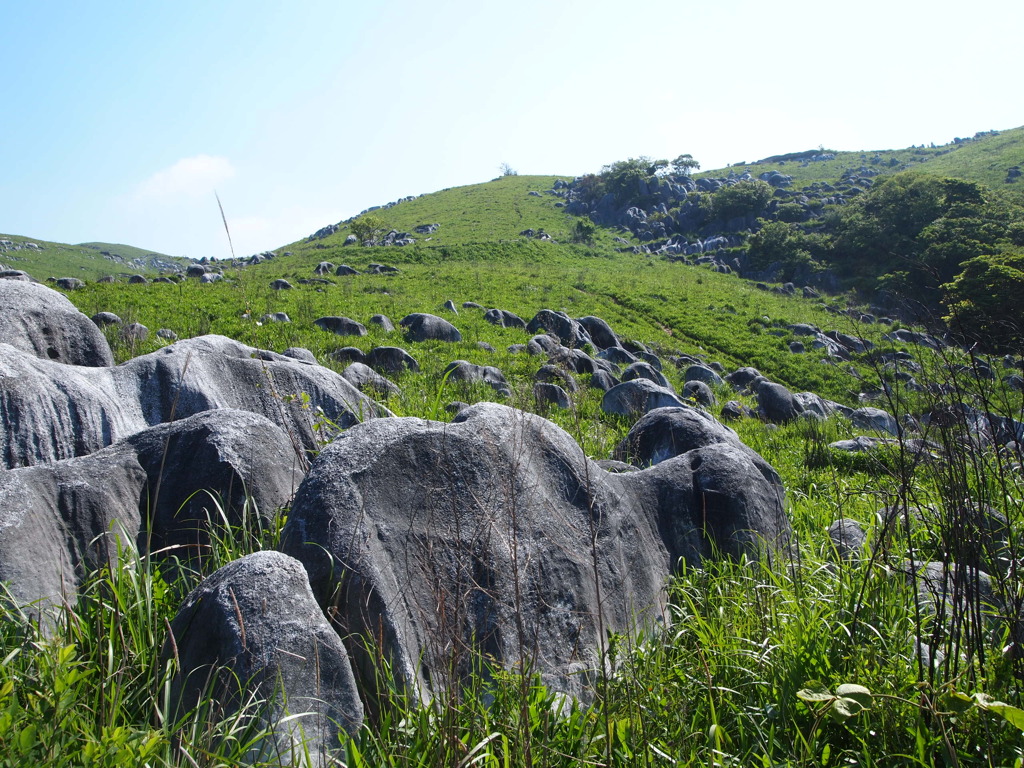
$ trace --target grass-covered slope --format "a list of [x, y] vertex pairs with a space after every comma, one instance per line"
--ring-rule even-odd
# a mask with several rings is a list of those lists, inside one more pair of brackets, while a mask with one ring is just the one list
[[[737, 163], [729, 168], [702, 172], [697, 176], [722, 177], [731, 171], [740, 174], [748, 172], [756, 177], [767, 171], [776, 170], [793, 178], [793, 188], [801, 188], [817, 183], [836, 183], [846, 171], [866, 168], [881, 175], [907, 170], [941, 176], [949, 176], [983, 184], [998, 194], [1018, 203], [1024, 203], [1024, 176], [1013, 182], [1007, 183], [1008, 170], [1015, 167], [1024, 169], [1024, 126], [1013, 129], [983, 133], [973, 138], [934, 147], [912, 147], [901, 149], [848, 151], [814, 150], [755, 161]], [[811, 161], [808, 157], [833, 155], [832, 159]]]
[[[642, 638], [611, 636], [603, 649], [610, 675], [597, 683], [592, 705], [565, 702], [529, 678], [496, 668], [425, 707], [397, 700], [344, 747], [345, 766], [474, 765], [502, 766], [820, 765], [1012, 765], [1020, 755], [1020, 660], [1016, 630], [1021, 586], [1006, 549], [998, 549], [1006, 565], [993, 574], [1002, 620], [976, 595], [952, 616], [935, 616], [915, 597], [920, 584], [908, 575], [908, 558], [956, 563], [991, 555], [965, 515], [978, 504], [989, 504], [1007, 518], [1015, 548], [1022, 514], [1019, 454], [963, 448], [965, 433], [932, 428], [925, 458], [906, 442], [876, 456], [840, 454], [828, 448], [830, 441], [865, 433], [841, 418], [776, 425], [749, 418], [733, 423], [742, 439], [776, 468], [784, 484], [795, 537], [792, 560], [703, 562], [700, 568], [682, 567], [672, 584], [665, 627]], [[441, 373], [450, 361], [462, 359], [501, 367], [512, 385], [508, 404], [540, 412], [565, 428], [593, 458], [608, 458], [633, 421], [600, 412], [600, 396], [581, 375], [571, 410], [543, 409], [531, 397], [533, 375], [546, 359], [505, 351], [529, 334], [491, 326], [466, 299], [529, 316], [542, 306], [604, 317], [622, 336], [644, 341], [667, 362], [674, 353], [703, 354], [730, 369], [751, 364], [776, 381], [856, 404], [859, 391], [882, 363], [870, 354], [828, 365], [819, 351], [797, 356], [788, 349], [790, 322], [811, 322], [881, 340], [880, 325], [856, 326], [809, 300], [764, 292], [733, 276], [641, 256], [535, 242], [501, 244], [332, 249], [361, 271], [372, 261], [396, 265], [399, 274], [330, 277], [328, 283], [299, 284], [328, 250], [277, 258], [227, 273], [219, 284], [92, 285], [68, 295], [87, 313], [103, 310], [184, 335], [219, 332], [262, 348], [308, 347], [325, 366], [344, 367], [329, 356], [340, 347], [400, 344], [418, 359], [423, 371], [395, 377], [403, 392], [384, 401], [397, 415], [447, 420], [446, 403], [501, 398], [487, 387], [446, 381]], [[127, 553], [119, 568], [84, 586], [78, 606], [68, 606], [68, 625], [52, 643], [22, 635], [16, 622], [0, 623], [0, 708], [0, 748], [21, 764], [59, 765], [58, 754], [94, 764], [237, 764], [255, 733], [241, 720], [191, 713], [180, 723], [168, 721], [163, 693], [174, 663], [157, 658], [169, 622], [188, 587], [218, 566], [256, 549], [275, 547], [278, 526], [264, 531], [235, 530], [217, 539], [203, 570], [169, 584], [143, 560]], [[886, 344], [886, 351], [909, 351], [923, 368], [915, 374], [928, 388], [910, 398], [899, 386], [879, 404], [901, 417], [918, 414], [948, 392], [1020, 416], [1022, 397], [993, 379], [971, 377], [970, 359], [948, 350], [946, 359]], [[365, 323], [372, 313], [438, 312], [447, 298], [461, 307], [448, 317], [464, 333], [462, 343], [410, 343], [372, 327], [366, 337], [337, 337], [312, 325], [321, 314], [345, 315]], [[826, 529], [842, 519], [865, 527], [875, 548], [839, 560]], [[132, 347], [110, 330], [121, 358], [167, 343], [155, 336]], [[897, 517], [884, 510], [891, 505], [929, 510]], [[265, 322], [263, 313], [288, 312], [291, 323]], [[269, 282], [282, 276], [297, 287], [273, 292]], [[679, 389], [682, 372], [666, 364], [668, 380]], [[724, 386], [717, 396], [754, 402]]]
[[[556, 240], [567, 240], [576, 218], [564, 213], [558, 205], [560, 198], [546, 193], [556, 181], [570, 179], [563, 176], [502, 176], [493, 181], [443, 190], [368, 211], [383, 220], [389, 228], [410, 233], [421, 242], [433, 245], [452, 245], [472, 243], [499, 242], [522, 239], [520, 232], [529, 229], [546, 232]], [[352, 230], [346, 222], [341, 222], [338, 232], [321, 239], [299, 241], [275, 250], [303, 253], [333, 248], [342, 244]], [[440, 228], [429, 234], [416, 234], [415, 227], [438, 223]], [[611, 235], [602, 232], [601, 240], [610, 240]]]
[[41, 281], [49, 277], [75, 277], [85, 280], [94, 280], [100, 277], [113, 274], [139, 274], [152, 275], [169, 268], [184, 268], [188, 260], [130, 246], [105, 243], [87, 243], [75, 245], [47, 241], [16, 235], [0, 234], [0, 263], [14, 269], [24, 271]]
[[[881, 339], [890, 325], [856, 324], [844, 313], [847, 297], [808, 299], [763, 290], [728, 273], [616, 250], [612, 231], [600, 231], [594, 248], [568, 244], [574, 221], [545, 192], [559, 177], [523, 176], [437, 192], [372, 212], [400, 232], [436, 222], [441, 228], [406, 247], [343, 246], [349, 229], [277, 249], [282, 255], [243, 267], [224, 265], [224, 280], [213, 283], [94, 284], [67, 294], [85, 314], [103, 311], [184, 337], [218, 332], [263, 349], [308, 348], [321, 364], [340, 371], [347, 365], [331, 356], [343, 347], [404, 346], [422, 369], [393, 377], [401, 392], [380, 399], [397, 415], [448, 421], [448, 402], [498, 399], [553, 419], [595, 459], [608, 459], [634, 420], [604, 413], [584, 374], [568, 410], [544, 406], [533, 398], [534, 375], [547, 358], [508, 351], [530, 334], [490, 325], [469, 301], [514, 312], [528, 321], [541, 308], [602, 317], [624, 338], [642, 342], [663, 360], [667, 379], [679, 391], [684, 369], [670, 360], [686, 354], [734, 368], [751, 365], [776, 382], [857, 406], [886, 376], [889, 394], [871, 402], [892, 412], [912, 436], [876, 453], [846, 454], [828, 447], [832, 441], [870, 432], [841, 417], [776, 425], [748, 417], [732, 423], [743, 441], [770, 462], [782, 478], [794, 534], [792, 550], [771, 558], [682, 565], [670, 587], [665, 624], [644, 637], [609, 636], [602, 650], [609, 675], [595, 681], [594, 701], [586, 705], [555, 696], [536, 681], [479, 659], [481, 675], [424, 707], [394, 698], [357, 737], [338, 747], [339, 766], [788, 766], [1020, 766], [1024, 668], [1020, 528], [1024, 513], [1020, 448], [984, 446], [959, 402], [1023, 419], [1024, 395], [1004, 380], [1011, 368], [950, 349], [938, 354]], [[132, 551], [87, 583], [50, 638], [3, 606], [0, 622], [0, 765], [233, 765], [247, 762], [260, 735], [249, 720], [195, 711], [174, 722], [166, 698], [176, 660], [161, 653], [170, 621], [188, 590], [217, 567], [255, 550], [276, 547], [287, 507], [270, 527], [230, 529], [214, 539], [206, 562], [168, 574]], [[863, 336], [896, 358], [865, 352], [839, 362], [818, 350], [790, 351], [792, 322]], [[397, 320], [411, 312], [439, 313], [461, 329], [463, 341], [413, 343], [367, 323], [373, 313]], [[499, 367], [510, 381], [510, 396], [444, 378], [446, 365], [458, 359]], [[936, 614], [913, 563], [936, 562], [957, 596]], [[858, 523], [871, 545], [840, 559], [826, 529], [838, 521]], [[152, 332], [145, 341], [127, 341], [111, 326], [105, 328], [120, 361], [170, 343]], [[857, 155], [800, 168], [799, 184], [835, 178], [862, 158]], [[313, 325], [324, 315], [345, 315], [368, 326], [366, 337], [336, 336]], [[972, 156], [998, 137], [984, 137], [945, 154], [927, 149], [914, 167]], [[350, 265], [363, 274], [312, 279], [321, 261]], [[754, 406], [753, 398], [723, 385], [713, 415], [728, 398]], [[918, 150], [909, 150], [868, 166], [895, 170]], [[527, 228], [549, 232], [558, 242], [527, 240], [518, 233]], [[996, 170], [1016, 144], [1008, 141], [989, 161]], [[398, 267], [396, 274], [366, 274], [373, 261]], [[295, 286], [288, 291], [270, 288], [281, 277]], [[273, 322], [264, 315], [286, 312], [291, 322]], [[441, 309], [446, 299], [456, 303], [458, 315]], [[796, 177], [797, 162], [777, 168]], [[389, 680], [384, 660], [375, 672]], [[979, 564], [993, 577], [982, 583]]]
[[[201, 286], [194, 279], [178, 285], [93, 285], [69, 295], [88, 314], [106, 310], [153, 328], [170, 328], [183, 337], [209, 332], [228, 335], [254, 345], [281, 351], [290, 346], [306, 346], [322, 357], [340, 346], [385, 343], [385, 338], [356, 339], [329, 335], [311, 324], [323, 315], [345, 315], [365, 324], [373, 314], [383, 313], [396, 321], [412, 312], [442, 313], [441, 306], [449, 298], [458, 306], [467, 301], [511, 311], [528, 320], [542, 308], [563, 310], [574, 317], [597, 314], [619, 333], [669, 354], [705, 355], [731, 368], [750, 365], [799, 390], [814, 390], [845, 401], [855, 398], [861, 384], [837, 366], [823, 364], [819, 351], [797, 356], [788, 351], [789, 323], [812, 322], [828, 329], [851, 330], [849, 319], [826, 312], [821, 301], [760, 291], [751, 282], [703, 268], [686, 266], [638, 255], [534, 241], [488, 245], [369, 248], [330, 246], [313, 254], [294, 253], [227, 273], [232, 281]], [[467, 341], [443, 349], [451, 352], [441, 365], [458, 358], [500, 366], [510, 359], [504, 348], [529, 339], [528, 333], [495, 328], [482, 320], [482, 310], [461, 310], [456, 322]], [[299, 285], [299, 280], [312, 278], [315, 265], [323, 259], [364, 271], [370, 262], [383, 262], [400, 268], [399, 275], [330, 276], [328, 284]], [[261, 315], [286, 311], [292, 323], [256, 325]], [[272, 291], [270, 283], [284, 277], [296, 287], [292, 290]], [[473, 345], [481, 339], [500, 349], [496, 355], [482, 352]], [[881, 335], [881, 326], [862, 331], [873, 338]]]

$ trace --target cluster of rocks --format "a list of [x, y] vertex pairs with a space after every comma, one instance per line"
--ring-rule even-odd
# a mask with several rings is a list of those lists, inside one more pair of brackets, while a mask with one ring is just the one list
[[[608, 468], [588, 458], [567, 433], [539, 416], [489, 402], [464, 407], [450, 424], [395, 417], [349, 382], [370, 372], [351, 367], [342, 376], [320, 366], [305, 349], [278, 354], [212, 335], [185, 340], [114, 367], [98, 325], [45, 285], [0, 280], [0, 311], [9, 319], [0, 329], [0, 457], [0, 575], [15, 600], [48, 624], [50, 607], [72, 602], [81, 581], [126, 549], [200, 559], [219, 519], [235, 524], [256, 513], [268, 523], [277, 508], [290, 505], [280, 551], [255, 553], [226, 566], [195, 588], [171, 624], [165, 652], [178, 665], [169, 696], [174, 713], [202, 705], [230, 712], [253, 694], [270, 700], [263, 717], [270, 735], [254, 748], [261, 756], [288, 755], [302, 743], [324, 765], [341, 731], [356, 731], [369, 707], [396, 687], [423, 701], [479, 672], [479, 661], [537, 673], [555, 689], [586, 700], [604, 665], [599, 653], [605, 634], [647, 631], [663, 622], [667, 581], [679, 559], [697, 565], [706, 557], [755, 555], [785, 546], [791, 536], [778, 474], [711, 416], [686, 406], [652, 411], [632, 429]], [[607, 358], [588, 356], [584, 347], [635, 357], [648, 375], [656, 370], [647, 351], [622, 344], [604, 321], [544, 311], [523, 326], [535, 350], [580, 370], [602, 371]], [[377, 347], [352, 365], [415, 368], [405, 350]], [[417, 313], [400, 321], [409, 338], [434, 338], [443, 318]], [[447, 374], [490, 382], [496, 372], [455, 360]], [[347, 429], [323, 449], [312, 414]], [[553, 363], [540, 383], [569, 380]], [[394, 679], [383, 681], [372, 671], [382, 657]], [[514, 314], [495, 310], [494, 320], [517, 326]]]
[[[755, 177], [749, 172], [730, 171], [726, 177], [695, 179], [687, 175], [674, 174], [637, 180], [637, 189], [619, 196], [609, 192], [599, 199], [592, 198], [589, 185], [578, 179], [550, 191], [566, 199], [565, 211], [574, 215], [587, 216], [600, 225], [627, 228], [636, 238], [648, 244], [652, 253], [662, 252], [673, 255], [691, 255], [709, 250], [686, 252], [686, 247], [715, 238], [747, 232], [755, 228], [757, 218], [775, 218], [781, 206], [786, 206], [786, 220], [809, 221], [819, 217], [825, 205], [842, 205], [871, 186], [870, 174], [848, 169], [836, 185], [822, 184], [791, 192], [792, 178], [774, 168], [761, 173], [757, 178], [773, 187], [774, 193], [765, 210], [730, 219], [709, 219], [706, 207], [700, 205], [697, 193], [714, 193], [738, 183], [754, 181]], [[695, 238], [692, 244], [686, 238]]]
[[22, 250], [33, 252], [41, 251], [42, 247], [36, 243], [28, 241], [14, 241], [6, 238], [0, 240], [0, 252], [9, 253], [15, 253]]

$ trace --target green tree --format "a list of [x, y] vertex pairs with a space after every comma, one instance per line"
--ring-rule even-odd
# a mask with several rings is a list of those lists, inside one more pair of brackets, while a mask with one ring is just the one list
[[750, 258], [750, 264], [753, 268], [761, 270], [774, 266], [782, 267], [781, 279], [792, 280], [799, 272], [806, 273], [820, 270], [821, 266], [815, 259], [815, 255], [821, 255], [826, 249], [826, 245], [821, 236], [804, 233], [799, 227], [780, 221], [760, 220], [761, 228], [748, 239], [746, 248]]
[[381, 217], [371, 214], [366, 214], [353, 221], [350, 226], [351, 231], [358, 239], [361, 245], [367, 246], [375, 244], [378, 239], [390, 229], [386, 222]]
[[740, 181], [730, 186], [726, 186], [715, 192], [712, 198], [712, 218], [726, 220], [740, 217], [757, 216], [763, 214], [774, 194], [773, 188], [764, 181], [756, 180]]
[[681, 154], [671, 162], [672, 169], [676, 174], [689, 176], [693, 171], [700, 169], [700, 163], [693, 158], [691, 154]]
[[885, 287], [911, 294], [917, 300], [935, 304], [940, 296], [939, 287], [953, 279], [960, 271], [964, 262], [986, 253], [999, 252], [1010, 222], [1020, 215], [1006, 205], [989, 201], [982, 186], [962, 179], [938, 178], [916, 173], [901, 173], [879, 180], [871, 190], [851, 203], [834, 221], [835, 243], [832, 258], [839, 270], [856, 281], [862, 289]]
[[1024, 347], [1024, 250], [998, 254], [986, 254], [965, 261], [961, 272], [949, 283], [942, 286], [943, 300], [947, 313], [944, 319], [952, 330], [968, 340], [977, 341], [986, 351], [1020, 353]]

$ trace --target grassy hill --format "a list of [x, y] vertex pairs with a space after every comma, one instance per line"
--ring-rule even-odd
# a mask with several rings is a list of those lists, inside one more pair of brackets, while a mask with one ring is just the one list
[[[562, 211], [559, 198], [545, 193], [559, 180], [568, 181], [571, 177], [557, 176], [517, 176], [500, 177], [488, 182], [443, 190], [368, 211], [381, 218], [389, 227], [399, 231], [413, 233], [415, 238], [431, 245], [448, 245], [521, 240], [520, 232], [529, 229], [545, 231], [557, 240], [567, 239], [576, 219]], [[346, 222], [340, 222], [339, 230], [334, 234], [312, 241], [302, 240], [276, 250], [303, 253], [333, 248], [342, 244], [351, 231]], [[433, 223], [441, 224], [435, 233], [415, 234], [415, 227]], [[609, 241], [612, 235], [602, 232], [601, 241]]]
[[[664, 625], [639, 638], [611, 636], [602, 652], [608, 674], [595, 682], [594, 702], [566, 701], [532, 678], [478, 659], [486, 673], [448, 697], [419, 707], [396, 695], [361, 734], [346, 744], [345, 765], [642, 766], [1020, 765], [1024, 671], [1021, 564], [1024, 500], [1020, 447], [988, 445], [963, 403], [1024, 421], [1024, 396], [1008, 376], [1022, 363], [889, 341], [883, 335], [899, 325], [852, 319], [863, 311], [848, 294], [811, 298], [768, 290], [710, 266], [672, 261], [622, 248], [615, 230], [599, 230], [591, 246], [570, 243], [575, 222], [546, 191], [564, 176], [512, 176], [417, 197], [371, 211], [390, 227], [408, 233], [427, 223], [441, 226], [405, 247], [344, 246], [350, 227], [276, 249], [279, 255], [253, 264], [223, 262], [220, 282], [90, 284], [67, 295], [87, 315], [102, 311], [183, 337], [220, 333], [261, 349], [307, 348], [327, 368], [344, 371], [346, 347], [403, 346], [421, 367], [392, 377], [400, 391], [378, 398], [397, 415], [450, 421], [449, 402], [495, 400], [542, 415], [564, 428], [594, 459], [609, 459], [636, 420], [605, 412], [587, 374], [570, 374], [578, 387], [564, 411], [537, 401], [532, 385], [547, 357], [516, 351], [532, 334], [486, 323], [483, 308], [503, 308], [527, 320], [544, 308], [603, 318], [622, 337], [657, 354], [668, 382], [680, 392], [691, 357], [732, 370], [748, 365], [794, 391], [811, 391], [854, 408], [869, 403], [890, 411], [905, 432], [875, 452], [847, 454], [829, 446], [835, 440], [880, 435], [841, 416], [773, 424], [747, 416], [731, 423], [743, 441], [766, 459], [780, 474], [793, 531], [792, 548], [759, 561], [706, 559], [697, 568], [682, 564], [669, 589]], [[0, 764], [183, 765], [244, 763], [257, 736], [244, 721], [192, 713], [179, 725], [163, 718], [173, 660], [157, 656], [171, 620], [188, 590], [218, 566], [258, 549], [274, 548], [288, 509], [281, 508], [274, 527], [227, 530], [213, 542], [209, 558], [166, 577], [139, 554], [125, 551], [118, 565], [85, 584], [52, 638], [0, 613]], [[848, 167], [952, 173], [960, 162], [974, 180], [996, 179], [1019, 155], [1024, 128], [947, 147], [839, 154], [823, 163], [781, 158], [706, 174], [778, 169], [802, 185], [838, 179]], [[149, 252], [103, 243], [68, 246], [3, 236], [20, 247], [0, 254], [0, 263], [47, 274], [105, 275]], [[369, 323], [375, 313], [397, 320], [414, 311], [444, 315], [462, 332], [462, 342], [410, 342]], [[859, 337], [877, 347], [840, 360], [793, 333], [798, 322]], [[447, 379], [443, 371], [455, 359], [500, 368], [512, 394]], [[955, 600], [935, 612], [936, 595], [924, 595], [919, 565], [928, 561], [945, 570]], [[144, 341], [122, 339], [117, 326], [104, 328], [119, 362], [172, 343], [153, 332]], [[861, 525], [870, 543], [841, 555], [827, 529], [836, 523]], [[337, 336], [313, 324], [327, 315], [347, 316], [367, 326], [367, 336]], [[729, 399], [756, 408], [756, 399], [725, 384], [715, 389], [714, 417]], [[350, 265], [360, 274], [317, 276], [313, 269], [322, 261]], [[524, 229], [545, 230], [554, 241], [523, 237]], [[397, 267], [393, 274], [370, 274], [372, 262]], [[294, 287], [275, 291], [271, 282], [284, 278]], [[303, 393], [274, 392], [288, 403]], [[375, 671], [388, 681], [387, 661]]]
[[[983, 711], [968, 695], [978, 689], [1012, 705], [1021, 703], [1007, 637], [981, 617], [976, 603], [954, 633], [915, 606], [915, 584], [901, 573], [911, 546], [916, 558], [949, 558], [943, 548], [972, 540], [963, 530], [943, 523], [905, 531], [880, 511], [888, 504], [919, 504], [953, 510], [966, 496], [985, 499], [1020, 528], [1020, 476], [989, 452], [953, 453], [953, 462], [923, 460], [904, 442], [880, 457], [840, 455], [827, 448], [830, 441], [864, 433], [842, 418], [774, 425], [747, 418], [733, 424], [744, 441], [778, 469], [786, 489], [797, 557], [782, 568], [772, 561], [704, 563], [700, 569], [683, 569], [671, 586], [668, 630], [641, 639], [611, 638], [610, 674], [591, 705], [561, 705], [544, 687], [506, 673], [420, 709], [396, 701], [388, 716], [347, 745], [357, 765], [452, 765], [477, 745], [484, 764], [525, 766], [524, 747], [539, 757], [528, 764], [645, 766], [667, 764], [765, 765], [904, 764], [896, 755], [916, 754], [916, 765], [945, 766], [951, 750], [962, 765], [1012, 764], [1020, 735], [997, 715], [1018, 710]], [[592, 458], [608, 459], [633, 420], [604, 413], [584, 375], [567, 411], [543, 406], [532, 398], [533, 378], [546, 358], [509, 351], [530, 334], [485, 323], [482, 309], [461, 307], [463, 300], [510, 310], [528, 319], [541, 307], [563, 309], [573, 316], [599, 315], [625, 338], [642, 341], [666, 363], [664, 373], [678, 390], [684, 369], [671, 364], [674, 355], [698, 355], [727, 369], [753, 364], [773, 380], [855, 405], [884, 370], [879, 354], [858, 354], [848, 361], [828, 360], [821, 351], [791, 352], [789, 323], [804, 322], [860, 335], [891, 353], [908, 353], [921, 363], [922, 393], [898, 388], [878, 404], [905, 418], [929, 406], [963, 363], [968, 374], [954, 384], [962, 396], [971, 385], [970, 360], [950, 351], [933, 358], [920, 348], [882, 341], [887, 325], [859, 324], [835, 312], [843, 303], [779, 295], [709, 269], [596, 248], [515, 239], [509, 242], [366, 248], [331, 244], [228, 270], [218, 283], [92, 285], [68, 295], [86, 314], [103, 310], [184, 336], [219, 332], [264, 349], [308, 348], [320, 363], [339, 371], [346, 365], [331, 356], [342, 348], [401, 344], [419, 361], [422, 371], [394, 377], [402, 392], [381, 399], [396, 415], [448, 420], [447, 402], [502, 399], [485, 385], [445, 381], [443, 370], [456, 359], [500, 367], [513, 390], [504, 402], [540, 413], [565, 428]], [[149, 717], [164, 685], [159, 673], [131, 671], [150, 663], [144, 649], [124, 662], [126, 711], [116, 720], [133, 739], [149, 739], [159, 764], [178, 764], [170, 728], [151, 729]], [[462, 331], [464, 341], [411, 343], [368, 324], [369, 315], [383, 312], [394, 320], [414, 311], [444, 314]], [[826, 528], [837, 520], [857, 521], [881, 547], [873, 556], [838, 561]], [[130, 634], [158, 638], [195, 574], [185, 585], [158, 584], [160, 598]], [[364, 270], [372, 261], [398, 266], [397, 274], [361, 274], [304, 283], [324, 257]], [[240, 531], [222, 540], [206, 571], [275, 540]], [[335, 336], [312, 325], [322, 315], [345, 315], [368, 325], [367, 337]], [[219, 735], [229, 722], [203, 725], [191, 745], [229, 755], [232, 741]], [[145, 343], [125, 343], [111, 326], [106, 330], [121, 360], [168, 343], [152, 334]], [[1021, 412], [1020, 395], [983, 382], [985, 402]], [[111, 663], [103, 644], [87, 640], [78, 668]], [[945, 654], [935, 667], [922, 666], [914, 637], [925, 637]], [[755, 400], [726, 386], [718, 389], [719, 407], [728, 397], [754, 407]], [[47, 650], [15, 658], [12, 676]], [[295, 285], [292, 290], [271, 290], [270, 281], [284, 277]], [[287, 312], [291, 322], [270, 322], [264, 313]], [[854, 699], [830, 693], [855, 682]], [[83, 713], [78, 726], [88, 740], [92, 720]], [[12, 636], [0, 652], [7, 653], [24, 642]], [[460, 308], [457, 315], [440, 308], [448, 298]], [[1008, 590], [1019, 587], [1015, 578], [1000, 576]]]
[[94, 280], [110, 274], [138, 274], [153, 275], [172, 267], [183, 268], [188, 264], [188, 260], [130, 246], [105, 243], [87, 243], [75, 245], [53, 242], [16, 235], [0, 234], [0, 264], [29, 273], [38, 280], [44, 280], [48, 277], [75, 277], [86, 280]]
[[[976, 137], [935, 147], [913, 147], [901, 149], [861, 151], [836, 151], [821, 149], [749, 162], [737, 163], [725, 169], [704, 171], [696, 176], [721, 177], [733, 173], [749, 172], [756, 177], [767, 171], [776, 170], [793, 178], [793, 188], [802, 188], [817, 183], [836, 183], [846, 171], [866, 168], [881, 175], [907, 170], [941, 176], [952, 176], [983, 184], [996, 193], [1018, 203], [1024, 203], [1024, 177], [1013, 183], [1007, 183], [1007, 171], [1015, 166], [1024, 169], [1024, 126], [1013, 129], [983, 133]], [[812, 156], [835, 155], [831, 160], [808, 160]]]

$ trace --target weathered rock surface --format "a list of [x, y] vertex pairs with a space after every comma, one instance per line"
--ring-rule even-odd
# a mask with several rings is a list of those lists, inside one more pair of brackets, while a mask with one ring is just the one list
[[0, 343], [8, 344], [43, 359], [74, 365], [98, 367], [113, 365], [113, 357], [105, 336], [89, 318], [78, 310], [67, 297], [43, 284], [16, 280], [0, 280]]
[[656, 408], [669, 407], [684, 407], [685, 403], [672, 390], [659, 386], [644, 378], [638, 378], [618, 384], [607, 391], [602, 399], [601, 408], [607, 413], [630, 416], [642, 414]]
[[43, 466], [0, 471], [0, 582], [6, 583], [12, 601], [45, 623], [50, 609], [66, 600], [73, 603], [83, 575], [115, 560], [118, 546], [131, 548], [140, 528], [139, 499], [146, 482], [146, 472], [130, 454], [114, 447], [90, 456]]
[[269, 523], [278, 507], [288, 503], [304, 474], [286, 433], [262, 416], [244, 411], [224, 409], [203, 412], [182, 420], [154, 427], [88, 456], [31, 467], [0, 471], [0, 581], [7, 581], [13, 597], [20, 604], [36, 603], [37, 612], [73, 597], [83, 576], [116, 557], [118, 539], [123, 547], [155, 552], [174, 547], [165, 553], [185, 559], [201, 556], [211, 528], [223, 521], [231, 525]]
[[546, 382], [538, 382], [534, 384], [533, 391], [534, 397], [538, 404], [554, 406], [563, 409], [572, 409], [572, 401], [567, 391], [557, 384]]
[[757, 385], [758, 414], [766, 421], [777, 423], [787, 423], [797, 418], [802, 412], [802, 407], [792, 394], [784, 385], [766, 381], [762, 381]]
[[409, 341], [418, 342], [433, 340], [452, 342], [462, 341], [462, 336], [458, 329], [446, 320], [435, 315], [424, 313], [413, 313], [404, 317], [399, 321], [399, 325], [406, 329], [405, 336]]
[[182, 340], [114, 367], [96, 368], [65, 365], [37, 358], [7, 345], [0, 344], [0, 412], [6, 429], [0, 431], [0, 465], [12, 468], [86, 455], [154, 425], [213, 409], [235, 408], [261, 414], [282, 427], [295, 443], [310, 451], [316, 447], [310, 408], [291, 396], [307, 394], [311, 408], [321, 408], [326, 418], [344, 428], [363, 418], [391, 414], [358, 391], [341, 376], [324, 367], [305, 364], [272, 352], [255, 349], [219, 335]]
[[694, 380], [685, 383], [681, 393], [684, 398], [693, 400], [703, 407], [711, 407], [717, 404], [717, 400], [713, 392], [709, 386], [702, 381]]
[[302, 347], [291, 347], [284, 350], [281, 354], [285, 357], [302, 362], [316, 365], [318, 362], [314, 354], [309, 349]]
[[882, 409], [871, 407], [862, 407], [853, 411], [850, 415], [853, 426], [860, 429], [870, 430], [877, 434], [886, 434], [897, 437], [900, 433], [899, 423], [894, 416]]
[[382, 314], [376, 314], [370, 317], [369, 322], [370, 324], [378, 326], [383, 332], [390, 333], [395, 331], [395, 327], [390, 318]]
[[441, 377], [447, 377], [449, 381], [480, 382], [486, 384], [503, 396], [507, 397], [511, 395], [511, 390], [502, 371], [495, 366], [479, 366], [463, 360], [456, 360], [447, 365]]
[[258, 552], [234, 561], [215, 572], [190, 594], [171, 623], [173, 642], [164, 648], [165, 656], [175, 655], [181, 662], [180, 672], [172, 681], [171, 702], [178, 716], [214, 700], [212, 719], [233, 714], [252, 696], [271, 701], [262, 714], [262, 725], [269, 728], [271, 736], [254, 745], [248, 757], [251, 762], [267, 760], [279, 765], [303, 764], [304, 750], [308, 750], [313, 767], [332, 764], [343, 732], [355, 733], [363, 720], [363, 711], [346, 649], [318, 606], [301, 563], [279, 552]]
[[385, 396], [401, 394], [399, 387], [364, 363], [358, 362], [352, 362], [342, 373], [343, 377], [361, 391], [370, 391]]
[[683, 376], [684, 382], [697, 381], [701, 382], [711, 387], [715, 387], [722, 386], [723, 381], [717, 372], [709, 367], [702, 365], [690, 365], [685, 371]]
[[[322, 451], [298, 493], [283, 535], [283, 550], [304, 562], [317, 600], [329, 607], [342, 637], [373, 636], [399, 687], [423, 698], [464, 680], [484, 653], [494, 663], [508, 667], [531, 665], [553, 688], [586, 698], [591, 677], [600, 667], [598, 651], [605, 632], [632, 632], [657, 621], [663, 610], [666, 580], [679, 557], [694, 565], [715, 552], [735, 555], [785, 540], [789, 531], [780, 488], [766, 480], [739, 448], [726, 444], [705, 446], [642, 471], [612, 475], [587, 458], [569, 434], [544, 419], [490, 402], [464, 408], [450, 425], [408, 418], [374, 420], [352, 427]], [[348, 647], [365, 692], [376, 685], [365, 647], [355, 642]]]
[[314, 324], [324, 330], [339, 335], [363, 336], [367, 335], [367, 329], [360, 323], [347, 317], [331, 316], [328, 316], [315, 319]]
[[649, 363], [645, 361], [638, 361], [627, 366], [623, 371], [620, 378], [624, 382], [641, 378], [646, 379], [663, 388], [671, 389], [671, 386], [665, 376], [657, 369]]
[[564, 313], [542, 308], [526, 326], [528, 332], [534, 334], [545, 332], [557, 338], [563, 346], [573, 348], [581, 347], [593, 342], [581, 324]]
[[209, 542], [209, 527], [223, 520], [236, 527], [245, 521], [251, 526], [270, 524], [277, 509], [289, 503], [304, 475], [304, 463], [301, 448], [282, 428], [257, 413], [229, 408], [199, 412], [180, 420], [152, 427], [129, 437], [119, 445], [130, 451], [147, 473], [147, 485], [141, 509], [143, 531], [148, 539], [139, 542], [142, 551], [155, 551], [170, 547], [180, 548], [170, 553], [185, 559], [197, 556]]
[[399, 347], [385, 346], [383, 347], [376, 347], [366, 354], [364, 362], [372, 368], [390, 375], [396, 375], [407, 371], [419, 372], [420, 367], [416, 359], [405, 350]]
[[601, 318], [594, 316], [585, 316], [577, 319], [578, 322], [589, 336], [595, 346], [599, 349], [615, 348], [620, 347], [618, 338], [608, 323]]
[[103, 311], [96, 313], [90, 318], [95, 325], [101, 328], [110, 325], [120, 325], [124, 322], [119, 316], [111, 312]]
[[484, 319], [491, 324], [507, 328], [513, 328], [526, 329], [526, 322], [516, 314], [505, 310], [497, 309], [489, 309], [484, 315]]

